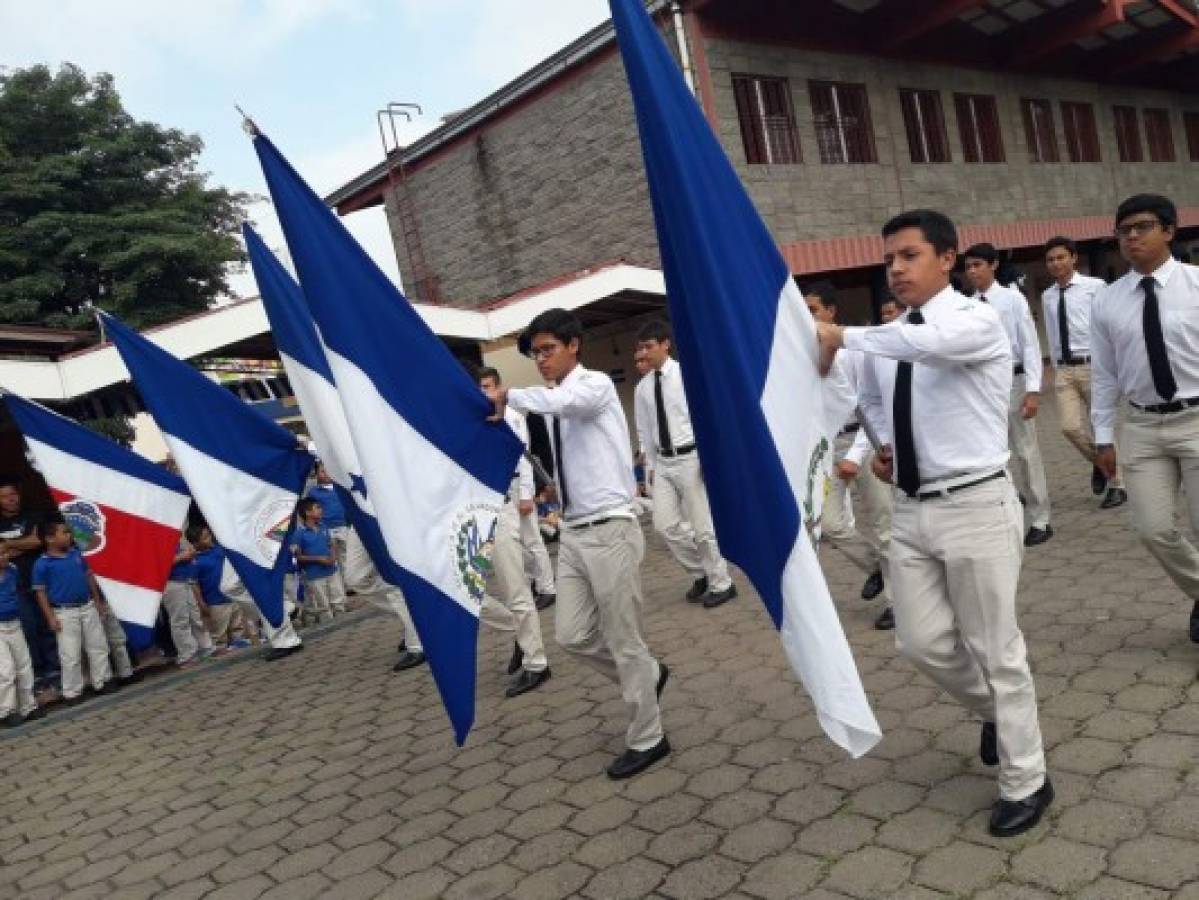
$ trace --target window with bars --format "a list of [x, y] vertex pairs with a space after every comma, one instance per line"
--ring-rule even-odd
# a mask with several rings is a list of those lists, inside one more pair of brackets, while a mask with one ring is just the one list
[[1097, 131], [1094, 109], [1091, 103], [1063, 101], [1061, 107], [1068, 158], [1073, 163], [1092, 163], [1101, 161], [1100, 146]]
[[1189, 160], [1193, 162], [1199, 162], [1199, 111], [1184, 111], [1183, 117]]
[[991, 95], [955, 94], [954, 98], [964, 159], [968, 163], [1001, 163], [1005, 161], [1005, 157], [998, 117], [996, 99]]
[[1056, 163], [1060, 161], [1060, 155], [1055, 133], [1053, 116], [1051, 103], [1047, 100], [1040, 99], [1022, 98], [1021, 105], [1025, 132], [1030, 160], [1036, 163]]
[[1143, 162], [1143, 154], [1137, 114], [1133, 106], [1113, 106], [1113, 117], [1118, 154], [1121, 161], [1126, 162]]
[[791, 96], [787, 79], [783, 78], [736, 73], [732, 78], [736, 105], [747, 163], [752, 165], [765, 164], [797, 164], [802, 161]]
[[853, 163], [873, 163], [877, 161], [874, 139], [865, 86], [861, 84], [809, 81], [809, 90], [813, 113], [817, 142], [822, 162], [828, 164]]
[[899, 94], [912, 163], [944, 163], [950, 161], [950, 151], [939, 92], [934, 90], [900, 89]]
[[1150, 160], [1154, 162], [1174, 162], [1176, 158], [1169, 112], [1167, 109], [1148, 108], [1143, 111], [1145, 123], [1145, 132]]

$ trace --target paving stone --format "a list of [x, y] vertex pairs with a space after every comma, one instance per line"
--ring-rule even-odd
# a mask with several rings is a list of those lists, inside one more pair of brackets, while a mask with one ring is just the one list
[[583, 894], [596, 900], [639, 900], [654, 890], [664, 879], [669, 871], [666, 866], [643, 858], [635, 858], [597, 873], [583, 889]]
[[650, 832], [626, 825], [615, 830], [597, 835], [585, 841], [573, 852], [573, 858], [579, 862], [599, 871], [617, 863], [623, 862], [644, 852], [654, 837]]
[[1174, 890], [1199, 879], [1199, 856], [1193, 842], [1160, 835], [1145, 835], [1122, 844], [1112, 852], [1111, 874], [1138, 883]]
[[652, 840], [645, 854], [670, 866], [677, 866], [687, 861], [699, 858], [710, 852], [720, 840], [720, 834], [715, 829], [700, 822], [692, 822], [666, 831]]
[[946, 813], [921, 807], [893, 818], [882, 824], [877, 835], [877, 842], [882, 845], [914, 855], [923, 855], [936, 848], [950, 843], [960, 830], [960, 820]]
[[539, 871], [527, 876], [517, 884], [514, 895], [524, 900], [565, 900], [565, 898], [575, 897], [592, 876], [592, 870], [573, 862], [568, 861]]
[[1101, 849], [1069, 841], [1050, 835], [1020, 851], [1011, 861], [1013, 876], [1019, 880], [1036, 884], [1060, 893], [1072, 892], [1093, 881], [1103, 873], [1105, 866], [1105, 852]]
[[710, 856], [685, 863], [671, 871], [659, 891], [666, 896], [683, 900], [724, 897], [741, 881], [743, 869], [738, 863], [719, 856]]
[[793, 851], [789, 851], [762, 861], [750, 869], [746, 874], [743, 886], [748, 893], [766, 900], [790, 900], [794, 898], [811, 896], [807, 891], [823, 878], [828, 863], [819, 858]]
[[304, 900], [323, 896], [331, 885], [330, 881], [322, 875], [314, 872], [302, 877], [290, 879], [272, 888], [262, 895], [263, 900]]
[[916, 864], [914, 880], [925, 886], [955, 894], [970, 894], [1000, 879], [1005, 873], [1005, 855], [996, 850], [959, 840], [931, 852]]
[[864, 817], [846, 813], [842, 813], [812, 823], [801, 832], [796, 841], [797, 848], [811, 854], [824, 857], [836, 857], [860, 848], [872, 840], [877, 823]]
[[1108, 877], [1103, 877], [1073, 895], [1079, 900], [1167, 900], [1172, 895], [1167, 891]]
[[845, 856], [833, 866], [824, 885], [855, 897], [886, 898], [895, 897], [908, 880], [913, 862], [911, 857], [885, 848], [867, 847]]
[[511, 866], [501, 863], [474, 872], [450, 885], [446, 890], [444, 896], [447, 900], [490, 900], [512, 896], [512, 890], [524, 875]]
[[788, 847], [795, 840], [795, 830], [792, 824], [770, 819], [763, 819], [756, 822], [746, 824], [729, 833], [721, 843], [720, 852], [724, 855], [745, 863], [755, 863]]
[[1057, 821], [1057, 830], [1064, 836], [1075, 840], [1110, 848], [1139, 834], [1145, 829], [1146, 815], [1140, 808], [1098, 799], [1085, 801], [1066, 810]]

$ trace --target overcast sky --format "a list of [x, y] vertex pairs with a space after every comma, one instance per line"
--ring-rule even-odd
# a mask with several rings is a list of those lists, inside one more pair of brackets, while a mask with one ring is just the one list
[[[390, 101], [417, 102], [424, 108], [424, 116], [405, 128], [404, 143], [435, 127], [443, 114], [468, 106], [607, 18], [607, 0], [172, 0], [0, 0], [0, 64], [8, 67], [75, 62], [89, 73], [110, 72], [131, 115], [199, 134], [207, 145], [200, 163], [218, 185], [265, 195], [257, 160], [232, 105], [245, 109], [318, 192], [325, 193], [383, 160], [374, 111]], [[394, 280], [399, 275], [382, 211], [377, 208], [352, 214], [345, 221], [371, 255]], [[271, 247], [281, 251], [284, 243], [268, 203], [254, 206], [251, 215]], [[258, 293], [248, 272], [233, 278], [235, 295]]]

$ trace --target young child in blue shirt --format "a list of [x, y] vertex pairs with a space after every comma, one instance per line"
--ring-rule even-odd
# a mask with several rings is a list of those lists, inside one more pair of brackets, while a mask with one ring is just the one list
[[335, 613], [346, 613], [344, 587], [340, 577], [330, 530], [322, 523], [323, 509], [319, 502], [309, 497], [301, 500], [296, 508], [300, 522], [295, 532], [293, 549], [300, 567], [304, 588], [303, 618], [306, 624], [332, 619]]
[[203, 525], [193, 525], [187, 531], [187, 539], [195, 551], [194, 561], [196, 582], [199, 588], [203, 606], [207, 609], [209, 633], [215, 647], [213, 655], [224, 655], [230, 648], [234, 633], [240, 627], [240, 608], [220, 589], [225, 565], [225, 555], [223, 550], [215, 541], [210, 529]]
[[31, 658], [20, 621], [20, 602], [18, 596], [19, 571], [9, 560], [9, 554], [0, 549], [0, 727], [13, 727], [31, 719], [40, 718], [46, 714], [37, 704], [34, 693], [34, 674]]
[[98, 585], [80, 551], [74, 547], [72, 532], [63, 521], [51, 521], [38, 527], [45, 553], [33, 565], [31, 584], [48, 626], [56, 635], [62, 673], [62, 694], [65, 704], [74, 705], [83, 699], [82, 653], [86, 653], [91, 684], [96, 693], [108, 693], [111, 673], [108, 642], [100, 615], [105, 605]]

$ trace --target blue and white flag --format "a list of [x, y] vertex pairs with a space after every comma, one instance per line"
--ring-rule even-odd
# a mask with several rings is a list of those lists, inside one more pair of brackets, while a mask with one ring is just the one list
[[280, 552], [291, 535], [295, 505], [314, 461], [292, 434], [249, 407], [231, 393], [108, 314], [99, 313], [106, 333], [118, 350], [146, 406], [160, 428], [175, 461], [211, 531], [264, 616], [275, 629], [283, 625], [283, 584], [288, 554]]
[[[609, 0], [633, 98], [685, 388], [722, 553], [746, 572], [763, 600], [780, 635], [787, 658], [812, 697], [820, 722], [829, 737], [855, 757], [866, 753], [881, 737], [805, 525], [805, 505], [818, 509], [814, 495], [824, 487], [820, 473], [831, 450], [826, 434], [814, 323], [780, 253], [681, 76], [678, 67], [639, 0]], [[728, 428], [729, 411], [736, 411], [737, 427]]]
[[486, 421], [493, 409], [471, 378], [400, 293], [266, 137], [255, 134], [255, 145], [306, 299], [320, 335], [387, 550], [399, 570], [400, 583], [459, 744], [463, 743], [474, 721], [478, 618], [496, 517], [524, 446], [506, 424]]

